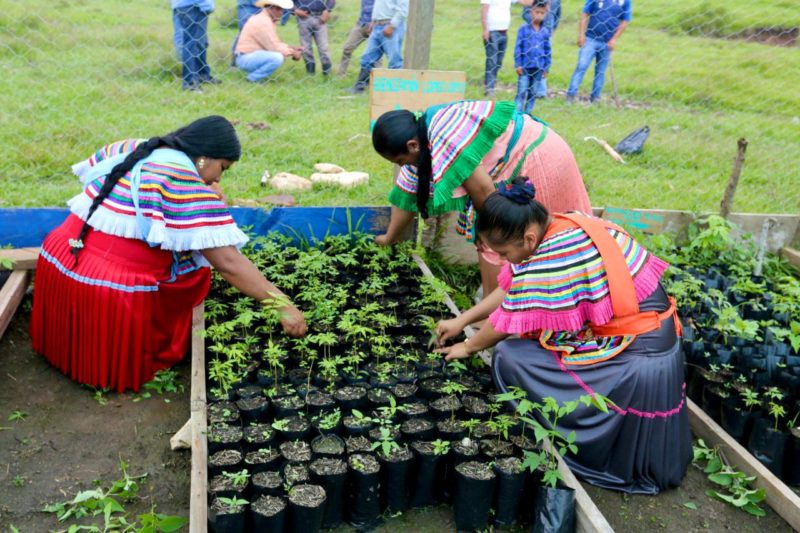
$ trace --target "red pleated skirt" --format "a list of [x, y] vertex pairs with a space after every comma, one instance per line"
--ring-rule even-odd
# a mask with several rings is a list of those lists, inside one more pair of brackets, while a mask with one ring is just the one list
[[172, 252], [150, 247], [143, 241], [113, 236], [89, 229], [77, 262], [71, 253], [68, 240], [77, 236], [83, 223], [77, 216], [70, 215], [66, 221], [46, 237], [37, 263], [33, 307], [30, 330], [33, 348], [63, 373], [78, 382], [100, 388], [108, 387], [119, 392], [130, 389], [137, 391], [160, 370], [174, 365], [186, 355], [190, 341], [192, 308], [202, 302], [210, 288], [210, 269], [203, 268], [172, 278]]

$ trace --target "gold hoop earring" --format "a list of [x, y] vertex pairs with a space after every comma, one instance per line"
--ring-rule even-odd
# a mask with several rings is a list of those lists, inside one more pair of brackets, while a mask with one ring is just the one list
[[198, 162], [198, 169], [203, 169], [205, 165], [205, 160], [204, 158], [200, 158]]

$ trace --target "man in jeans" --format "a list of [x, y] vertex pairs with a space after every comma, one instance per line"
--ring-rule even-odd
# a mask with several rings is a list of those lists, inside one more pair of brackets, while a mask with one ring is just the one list
[[316, 43], [322, 67], [322, 74], [326, 76], [330, 73], [332, 63], [329, 50], [327, 24], [330, 17], [330, 11], [335, 7], [335, 0], [296, 0], [294, 11], [298, 27], [301, 46], [304, 50], [303, 57], [306, 67], [307, 73], [313, 75], [315, 71], [315, 62], [312, 41]]
[[372, 14], [371, 29], [367, 43], [367, 47], [361, 58], [361, 69], [356, 83], [349, 91], [354, 94], [359, 94], [364, 92], [369, 81], [370, 73], [385, 52], [388, 62], [388, 69], [403, 69], [403, 52], [402, 47], [409, 4], [409, 0], [375, 0]]
[[483, 39], [486, 55], [484, 88], [486, 97], [494, 97], [497, 75], [501, 68], [507, 45], [507, 34], [511, 20], [511, 3], [519, 3], [526, 6], [532, 5], [532, 0], [481, 0], [481, 18]]
[[250, 17], [245, 24], [239, 37], [235, 52], [235, 65], [248, 73], [247, 79], [252, 82], [258, 82], [267, 78], [282, 65], [286, 57], [290, 57], [296, 61], [300, 59], [303, 51], [302, 47], [293, 47], [283, 43], [277, 35], [276, 22], [280, 20], [284, 10], [293, 8], [292, 0], [257, 0], [254, 5], [263, 8], [261, 12]]
[[177, 24], [175, 34], [180, 33], [180, 43], [175, 39], [175, 44], [180, 46], [180, 57], [182, 64], [182, 88], [185, 90], [200, 91], [201, 84], [206, 83], [216, 84], [220, 81], [213, 78], [207, 60], [208, 37], [207, 30], [208, 16], [214, 9], [214, 0], [171, 0], [171, 6], [173, 10], [173, 22]]
[[596, 62], [593, 85], [590, 97], [591, 102], [599, 101], [604, 83], [605, 71], [610, 61], [611, 53], [615, 48], [618, 39], [624, 31], [631, 19], [631, 0], [586, 0], [581, 17], [579, 27], [578, 44], [580, 48], [577, 65], [570, 82], [566, 97], [568, 102], [574, 102], [585, 73], [594, 58]]
[[344, 44], [342, 55], [337, 74], [341, 77], [346, 75], [352, 54], [359, 45], [368, 39], [370, 32], [370, 26], [374, 2], [374, 0], [361, 0], [359, 17], [354, 27], [352, 27]]

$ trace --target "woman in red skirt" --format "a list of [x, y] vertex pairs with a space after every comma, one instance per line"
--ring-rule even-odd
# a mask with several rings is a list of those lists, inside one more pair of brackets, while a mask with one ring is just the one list
[[[53, 365], [75, 381], [95, 387], [138, 391], [157, 371], [172, 366], [184, 357], [189, 347], [192, 308], [204, 300], [210, 286], [210, 265], [243, 293], [261, 301], [285, 297], [238, 250], [248, 239], [234, 222], [218, 191], [221, 174], [240, 158], [241, 148], [234, 127], [222, 116], [207, 116], [167, 135], [143, 140], [126, 140], [103, 147], [90, 158], [72, 167], [85, 188], [69, 202], [71, 213], [63, 224], [45, 238], [37, 266], [31, 327], [32, 346]], [[302, 313], [286, 299], [281, 311], [283, 329], [292, 336], [303, 336], [307, 328]]]

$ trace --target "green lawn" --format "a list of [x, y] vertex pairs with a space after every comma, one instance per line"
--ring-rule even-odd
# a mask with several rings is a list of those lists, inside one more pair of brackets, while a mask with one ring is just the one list
[[[0, 13], [0, 134], [4, 154], [0, 159], [0, 206], [61, 205], [80, 189], [68, 167], [105, 143], [127, 137], [161, 134], [204, 114], [218, 113], [237, 120], [244, 149], [242, 160], [225, 176], [223, 184], [230, 198], [257, 198], [268, 193], [258, 185], [263, 169], [309, 175], [314, 162], [327, 161], [372, 174], [369, 186], [345, 192], [323, 187], [297, 196], [301, 205], [383, 204], [390, 185], [391, 166], [373, 153], [369, 138], [367, 97], [347, 97], [342, 90], [353, 83], [362, 49], [357, 51], [347, 80], [308, 78], [301, 64], [288, 63], [268, 85], [252, 85], [228, 65], [234, 0], [220, 0], [210, 22], [210, 57], [213, 73], [225, 82], [200, 94], [181, 92], [172, 44], [171, 15], [165, 0], [120, 3], [97, 0], [25, 1], [5, 4]], [[688, 1], [634, 0], [634, 19], [614, 56], [614, 73], [624, 107], [618, 110], [610, 103], [611, 81], [607, 76], [604, 105], [566, 105], [560, 97], [537, 102], [536, 113], [550, 123], [573, 147], [595, 206], [716, 210], [731, 167], [737, 138], [746, 137], [750, 143], [735, 205], [737, 212], [797, 212], [800, 207], [800, 172], [795, 161], [800, 154], [800, 55], [796, 49], [688, 34], [681, 21], [691, 20], [717, 35], [731, 35], [751, 27], [800, 26], [800, 13], [794, 0], [775, 1], [756, 8], [743, 0]], [[463, 0], [436, 0], [431, 69], [467, 71], [469, 83], [467, 98], [481, 98], [484, 60], [477, 3]], [[550, 77], [551, 90], [564, 91], [578, 54], [574, 44], [581, 0], [565, 0], [562, 24], [554, 39], [554, 64]], [[645, 123], [653, 130], [644, 153], [623, 166], [615, 163], [595, 144], [582, 139], [593, 134], [613, 143]], [[338, 62], [342, 43], [357, 14], [357, 0], [340, 1], [330, 28], [334, 62]], [[510, 49], [500, 77], [500, 98], [513, 99], [515, 78]], [[292, 21], [279, 31], [288, 42], [297, 43], [296, 25]], [[515, 6], [510, 48], [521, 19]], [[248, 129], [247, 123], [268, 122], [268, 130]], [[587, 92], [591, 81], [588, 74], [582, 89]]]

